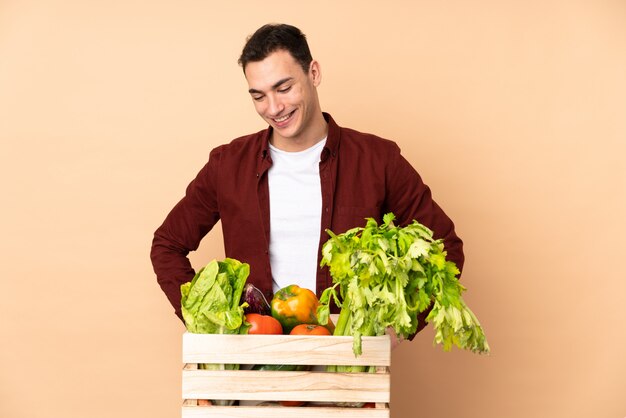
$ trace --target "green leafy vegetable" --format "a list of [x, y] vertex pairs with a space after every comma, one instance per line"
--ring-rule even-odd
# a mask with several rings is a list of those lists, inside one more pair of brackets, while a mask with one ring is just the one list
[[214, 260], [198, 271], [192, 281], [181, 285], [181, 304], [183, 317], [188, 330], [193, 333], [238, 334], [244, 318], [243, 308], [246, 306], [239, 304], [244, 285], [249, 273], [249, 265], [227, 257], [223, 262]]
[[[214, 260], [198, 271], [192, 281], [181, 285], [181, 303], [183, 318], [189, 332], [196, 333], [219, 334], [237, 334], [245, 332], [244, 309], [248, 304], [244, 303], [240, 304], [241, 295], [249, 273], [249, 265], [234, 259], [227, 258], [222, 261]], [[212, 370], [239, 370], [239, 364], [199, 364], [199, 369]], [[230, 405], [232, 401], [216, 400], [212, 402], [217, 405]]]
[[[331, 238], [323, 245], [321, 266], [329, 266], [334, 285], [324, 290], [320, 299], [318, 318], [323, 325], [329, 317], [329, 304], [332, 298], [341, 309], [334, 335], [350, 335], [354, 337], [353, 350], [356, 356], [361, 354], [361, 336], [374, 336], [383, 335], [388, 327], [392, 327], [400, 338], [407, 338], [416, 332], [418, 325], [417, 315], [433, 305], [425, 321], [432, 323], [436, 332], [434, 343], [442, 344], [444, 350], [449, 351], [453, 345], [479, 353], [489, 353], [489, 347], [482, 329], [476, 317], [463, 301], [461, 294], [465, 289], [459, 282], [457, 276], [460, 272], [454, 263], [447, 260], [442, 240], [434, 240], [432, 231], [416, 221], [403, 228], [394, 226], [395, 215], [387, 213], [380, 227], [374, 219], [368, 217], [366, 227], [357, 227], [338, 235], [327, 231]], [[349, 371], [359, 371], [352, 367]]]

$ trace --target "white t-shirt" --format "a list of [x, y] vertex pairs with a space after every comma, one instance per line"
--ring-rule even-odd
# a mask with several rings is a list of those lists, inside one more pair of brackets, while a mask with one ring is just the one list
[[270, 153], [273, 163], [268, 173], [270, 204], [270, 242], [269, 246], [274, 292], [288, 285], [295, 284], [316, 292], [316, 282], [317, 264], [320, 236], [322, 205], [321, 187], [319, 173], [319, 162], [326, 138], [311, 147], [301, 152], [288, 152], [277, 149], [270, 144]]

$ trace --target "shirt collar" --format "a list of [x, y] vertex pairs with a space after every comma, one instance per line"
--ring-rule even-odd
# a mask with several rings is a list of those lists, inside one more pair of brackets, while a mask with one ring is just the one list
[[[329, 156], [336, 157], [340, 138], [340, 128], [329, 113], [323, 112], [323, 116], [328, 125], [328, 134], [325, 146], [322, 152], [321, 161], [325, 161]], [[264, 159], [269, 156], [269, 138], [271, 137], [272, 127], [270, 126], [263, 132], [262, 141], [261, 140], [262, 146], [261, 157]]]
[[[326, 142], [324, 149], [327, 150], [326, 158], [329, 156], [336, 157], [340, 139], [340, 127], [336, 123], [330, 114], [324, 112], [323, 115], [328, 124], [328, 134]], [[322, 160], [326, 159], [322, 155]]]

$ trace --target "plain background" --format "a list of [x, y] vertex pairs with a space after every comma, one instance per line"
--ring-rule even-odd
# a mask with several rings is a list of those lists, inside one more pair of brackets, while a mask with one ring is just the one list
[[[321, 62], [323, 78], [319, 91], [323, 106], [340, 124], [396, 140], [455, 223], [466, 245], [465, 298], [483, 324], [494, 353], [487, 357], [457, 350], [447, 353], [432, 345], [431, 327], [392, 354], [392, 417], [624, 417], [626, 413], [626, 288], [623, 239], [626, 233], [626, 3], [622, 1], [412, 1], [383, 3], [354, 1], [280, 2], [0, 0], [0, 180], [1, 184], [0, 297], [0, 417], [176, 417], [180, 414], [181, 338], [184, 329], [156, 283], [148, 257], [152, 234], [216, 145], [266, 127], [253, 108], [237, 59], [247, 35], [266, 22], [291, 22], [307, 33], [314, 56]], [[196, 268], [224, 255], [218, 227], [191, 258]]]

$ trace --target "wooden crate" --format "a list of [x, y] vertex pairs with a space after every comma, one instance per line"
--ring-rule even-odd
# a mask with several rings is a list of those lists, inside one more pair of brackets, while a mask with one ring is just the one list
[[[183, 338], [183, 371], [182, 388], [183, 396], [182, 417], [231, 418], [285, 418], [289, 417], [308, 418], [354, 418], [359, 417], [390, 418], [390, 340], [388, 336], [362, 338], [363, 355], [355, 357], [352, 351], [353, 337], [325, 336], [254, 335], [220, 335], [184, 333]], [[198, 363], [254, 365], [259, 364], [287, 364], [319, 366], [310, 371], [295, 372], [287, 371], [221, 370], [215, 371], [198, 369]], [[270, 406], [198, 406], [197, 399], [213, 399], [251, 401], [304, 401], [311, 402], [302, 407], [284, 407], [274, 403]], [[376, 373], [328, 373], [322, 365], [337, 365], [355, 365], [376, 366]], [[376, 408], [358, 408], [346, 406], [337, 406], [335, 402], [375, 402]]]

